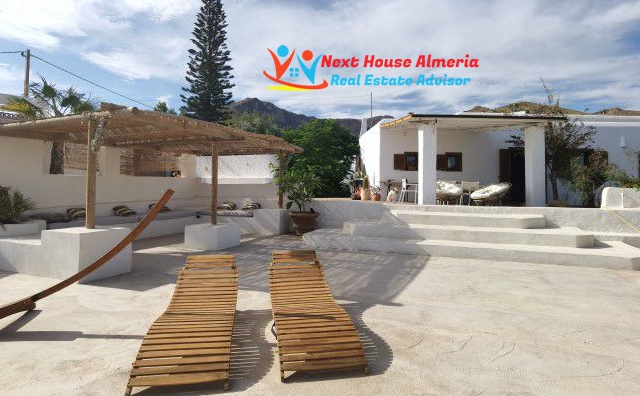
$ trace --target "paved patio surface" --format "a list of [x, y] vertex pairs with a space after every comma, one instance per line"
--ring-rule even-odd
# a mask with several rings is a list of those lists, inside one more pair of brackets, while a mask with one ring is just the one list
[[[241, 246], [224, 252], [235, 254], [240, 274], [239, 311], [232, 357], [231, 390], [224, 393], [219, 384], [169, 388], [133, 389], [138, 395], [209, 395], [220, 394], [273, 395], [542, 395], [640, 395], [640, 276], [638, 272], [372, 253], [318, 252], [334, 294], [345, 306], [362, 334], [372, 374], [364, 377], [360, 371], [314, 375], [295, 375], [285, 384], [280, 383], [275, 341], [268, 330], [271, 318], [266, 269], [271, 250], [304, 247], [300, 240], [292, 236], [247, 238]], [[38, 303], [37, 311], [0, 320], [0, 387], [2, 395], [122, 395], [130, 367], [146, 330], [168, 304], [177, 272], [190, 252], [180, 244], [181, 236], [136, 241], [133, 273], [85, 285], [75, 285]], [[51, 279], [0, 272], [0, 305], [54, 284]]]

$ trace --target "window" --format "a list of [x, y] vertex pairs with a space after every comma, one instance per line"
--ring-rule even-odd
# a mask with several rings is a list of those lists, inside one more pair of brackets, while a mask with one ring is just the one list
[[584, 166], [587, 166], [595, 160], [603, 161], [606, 165], [608, 162], [608, 152], [604, 150], [583, 149], [581, 153], [581, 161]]
[[437, 160], [436, 169], [440, 171], [445, 171], [458, 172], [462, 171], [462, 152], [448, 152], [446, 153], [437, 155]]
[[408, 171], [418, 171], [418, 153], [416, 152], [405, 152], [404, 155], [405, 155], [406, 169]]
[[401, 154], [394, 154], [394, 170], [411, 171], [418, 171], [418, 152], [406, 152]]

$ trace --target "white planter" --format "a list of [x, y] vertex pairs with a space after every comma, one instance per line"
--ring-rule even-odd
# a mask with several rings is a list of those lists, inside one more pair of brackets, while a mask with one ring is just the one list
[[30, 235], [39, 234], [42, 230], [46, 229], [46, 222], [43, 220], [30, 220], [17, 224], [5, 224], [3, 229], [0, 225], [0, 238], [4, 238], [8, 237]]
[[[41, 234], [41, 239], [20, 239], [0, 238], [0, 270], [61, 279], [67, 278], [85, 268], [110, 250], [126, 236], [130, 230], [126, 228], [86, 229], [82, 227], [76, 227], [57, 230], [44, 230]], [[130, 244], [107, 263], [80, 281], [80, 284], [129, 272], [131, 271], [132, 249]]]
[[230, 223], [213, 225], [208, 223], [189, 225], [185, 227], [185, 244], [188, 248], [206, 250], [220, 250], [240, 245], [241, 233], [241, 228], [238, 224]]

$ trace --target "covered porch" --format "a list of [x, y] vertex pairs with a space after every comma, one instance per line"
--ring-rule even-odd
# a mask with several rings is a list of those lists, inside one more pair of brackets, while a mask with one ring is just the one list
[[[488, 137], [490, 133], [497, 131], [509, 131], [513, 133], [518, 130], [523, 129], [524, 151], [524, 199], [526, 206], [540, 207], [546, 204], [545, 134], [544, 127], [548, 122], [564, 120], [564, 117], [546, 116], [498, 115], [472, 114], [448, 115], [436, 114], [410, 114], [408, 116], [379, 125], [381, 167], [385, 166], [383, 161], [390, 155], [384, 151], [391, 149], [382, 141], [386, 136], [397, 132], [405, 136], [417, 136], [417, 160], [414, 156], [414, 180], [409, 180], [417, 185], [417, 203], [421, 205], [436, 205], [436, 189], [438, 178], [439, 139], [448, 141], [449, 145], [455, 145], [466, 138], [468, 149], [474, 152], [474, 162], [466, 161], [465, 167], [474, 167], [474, 175], [487, 173], [483, 184], [499, 183], [497, 164], [491, 161], [484, 161], [482, 150], [498, 150], [499, 144], [504, 142], [493, 142], [473, 140], [468, 137]], [[448, 173], [447, 180], [466, 173]], [[484, 167], [497, 168], [492, 172], [481, 172]], [[460, 168], [454, 171], [461, 171], [462, 157], [458, 159]], [[378, 174], [384, 174], [384, 170], [380, 170]], [[488, 156], [495, 154], [483, 153]]]

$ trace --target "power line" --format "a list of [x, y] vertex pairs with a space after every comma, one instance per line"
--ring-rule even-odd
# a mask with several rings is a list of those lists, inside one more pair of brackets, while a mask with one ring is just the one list
[[31, 57], [35, 58], [49, 65], [58, 69], [75, 77], [95, 86], [121, 97], [133, 102], [149, 108], [153, 110], [153, 107], [144, 103], [117, 92], [85, 78], [79, 75], [53, 63], [38, 56], [31, 53]]
[[24, 51], [0, 51], [0, 54], [12, 54], [21, 53]]

